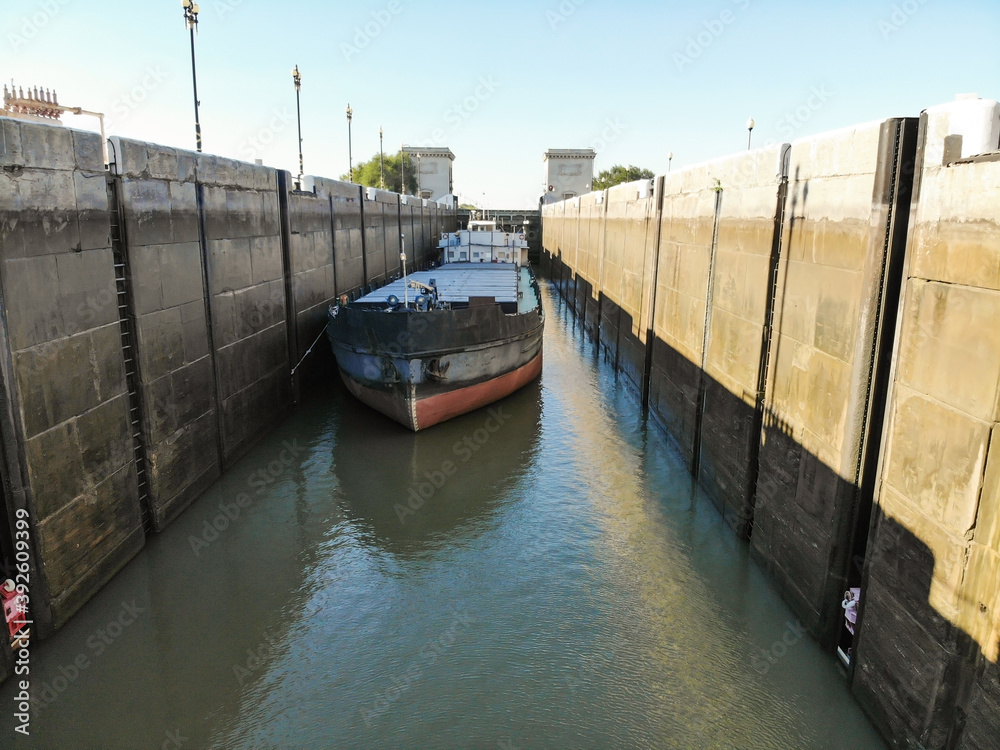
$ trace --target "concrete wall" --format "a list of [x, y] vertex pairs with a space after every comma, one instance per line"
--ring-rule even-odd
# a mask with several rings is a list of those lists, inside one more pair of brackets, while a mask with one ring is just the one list
[[134, 298], [139, 368], [149, 463], [149, 494], [154, 527], [159, 531], [219, 476], [222, 468], [235, 462], [290, 403], [289, 353], [285, 319], [285, 294], [279, 217], [277, 175], [274, 170], [225, 159], [118, 138], [111, 139], [114, 172], [121, 178], [122, 213]]
[[[307, 183], [306, 191], [288, 192], [288, 255], [287, 264], [291, 275], [289, 291], [292, 315], [289, 335], [293, 343], [293, 361], [297, 363], [304, 357], [319, 331], [325, 328], [328, 308], [338, 289], [334, 247], [337, 220], [334, 216], [334, 202], [329, 194], [324, 194]], [[361, 249], [360, 232], [356, 232], [358, 253], [351, 255], [348, 241], [346, 255], [360, 268]], [[323, 350], [324, 365], [329, 367], [330, 359]], [[356, 207], [359, 191], [354, 187], [354, 203]], [[355, 286], [361, 286], [359, 277]]]
[[[884, 563], [868, 567], [863, 627], [858, 648], [857, 692], [888, 734], [917, 738], [930, 748], [955, 740], [955, 723], [967, 716], [961, 748], [995, 748], [1000, 727], [1000, 685], [997, 666], [1000, 642], [1000, 441], [996, 440], [1000, 409], [1000, 225], [996, 208], [1000, 203], [1000, 159], [997, 154], [951, 163], [944, 156], [948, 107], [931, 109], [921, 117], [917, 175], [908, 242], [906, 271], [877, 501], [877, 522], [872, 532], [871, 553]], [[907, 658], [891, 658], [894, 650]]]
[[228, 466], [238, 459], [291, 403], [288, 332], [286, 325], [285, 290], [276, 171], [212, 156], [200, 156], [197, 176], [203, 196], [202, 207], [215, 356], [223, 462]]
[[12, 527], [15, 508], [27, 508], [32, 523], [33, 569], [29, 588], [35, 633], [44, 636], [63, 623], [143, 546], [145, 535], [137, 495], [127, 392], [121, 345], [106, 184], [100, 138], [92, 134], [0, 118], [4, 150], [0, 157], [0, 281], [3, 298], [0, 367], [3, 383], [4, 499]]
[[[110, 141], [111, 173], [104, 169], [100, 137], [60, 127], [0, 118], [0, 313], [0, 463], [4, 512], [0, 522], [0, 559], [12, 563], [14, 512], [26, 508], [31, 517], [31, 604], [35, 635], [46, 637], [68, 619], [143, 546], [147, 532], [162, 530], [282, 416], [295, 394], [291, 370], [325, 326], [326, 306], [341, 293], [355, 294], [399, 272], [400, 196], [379, 191], [366, 201], [359, 186], [310, 177], [310, 193], [290, 191], [286, 173], [213, 156], [117, 138]], [[407, 206], [407, 227], [420, 226], [416, 257], [428, 259], [438, 239], [422, 230], [453, 231], [455, 211], [422, 202]], [[10, 671], [10, 650], [0, 646], [0, 680]]]
[[574, 306], [583, 321], [587, 331], [594, 336], [599, 335], [601, 277], [602, 273], [606, 219], [608, 203], [606, 191], [599, 193], [591, 193], [581, 197], [579, 201], [580, 210], [578, 243], [579, 251], [576, 267], [576, 286], [574, 290]]
[[662, 377], [650, 381], [650, 402], [664, 405], [663, 422], [681, 422], [686, 454], [726, 520], [741, 536], [749, 536], [759, 426], [756, 422], [764, 327], [769, 306], [768, 278], [772, 260], [776, 205], [783, 173], [785, 148], [776, 146], [717, 160], [677, 175], [678, 190], [664, 199], [661, 239], [669, 249], [661, 257], [657, 282], [657, 318], [667, 346], [653, 351], [653, 360], [662, 368]]
[[418, 197], [405, 195], [400, 197], [400, 230], [405, 236], [405, 246], [407, 257], [407, 269], [423, 267], [429, 259], [429, 248], [430, 232], [426, 229], [424, 219], [424, 200]]
[[546, 259], [551, 267], [552, 282], [565, 298], [569, 298], [566, 292], [565, 277], [568, 268], [565, 262], [562, 244], [562, 237], [564, 226], [565, 207], [573, 201], [567, 201], [544, 206], [542, 211], [543, 221], [542, 225], [543, 243]]
[[898, 295], [898, 282], [887, 277], [887, 270], [899, 267], [906, 245], [892, 232], [896, 222], [905, 227], [909, 201], [909, 189], [899, 189], [900, 172], [912, 173], [916, 120], [869, 124], [793, 143], [777, 277], [772, 347], [764, 405], [766, 416], [761, 435], [752, 547], [812, 634], [826, 645], [836, 644], [842, 625], [840, 602], [847, 587], [860, 584], [861, 567], [850, 571], [854, 527], [866, 512], [858, 506], [863, 454], [874, 400], [880, 397], [875, 377], [877, 341], [881, 328], [894, 326], [894, 316], [881, 317], [886, 285], [895, 283], [890, 294]]
[[400, 246], [399, 211], [399, 195], [370, 188], [365, 191], [365, 199], [362, 207], [364, 227], [364, 240], [366, 264], [369, 285], [381, 286], [393, 278], [400, 268], [399, 251]]
[[197, 159], [194, 154], [149, 144], [115, 138], [110, 145], [120, 184], [123, 238], [131, 285], [139, 383], [144, 421], [148, 505], [154, 529], [161, 530], [221, 474], [217, 393], [206, 302], [200, 218], [196, 178]]
[[[919, 152], [916, 118], [897, 118], [722, 159], [659, 177], [653, 199], [645, 203], [636, 183], [543, 207], [543, 240], [554, 283], [599, 345], [647, 400], [649, 413], [667, 428], [730, 525], [744, 537], [808, 630], [829, 648], [854, 646], [850, 680], [862, 703], [894, 747], [995, 747], [1000, 713], [1000, 496], [1000, 460], [992, 438], [1000, 417], [1000, 256], [997, 227], [1000, 154], [955, 162], [968, 153], [953, 133], [1000, 132], [1000, 107], [981, 103], [973, 109], [998, 122], [972, 127], [949, 107], [924, 114]], [[848, 586], [862, 587], [862, 614], [854, 643], [844, 628], [840, 600]], [[651, 318], [652, 337], [643, 338], [643, 323]]]
[[333, 277], [337, 284], [336, 294], [357, 294], [367, 282], [364, 254], [362, 211], [362, 186], [320, 178], [306, 178], [306, 186], [314, 185], [315, 195], [329, 203], [332, 217], [332, 243], [331, 254], [335, 262]]
[[716, 206], [720, 198], [715, 180], [709, 180], [708, 168], [694, 168], [671, 173], [665, 177], [656, 279], [649, 282], [655, 289], [656, 310], [654, 316], [650, 381], [648, 401], [651, 414], [664, 424], [692, 468], [696, 466], [700, 429], [700, 412], [702, 396], [702, 370], [706, 358], [705, 335], [715, 231]]
[[[605, 293], [601, 307], [600, 339], [609, 356], [613, 357], [634, 389], [641, 391], [645, 358], [646, 337], [651, 300], [650, 280], [655, 259], [654, 236], [657, 201], [652, 181], [646, 180], [613, 187], [607, 191], [605, 221], [605, 241], [601, 264], [601, 289]], [[591, 238], [588, 231], [585, 257], [589, 262]], [[580, 269], [580, 252], [573, 257], [574, 268]]]

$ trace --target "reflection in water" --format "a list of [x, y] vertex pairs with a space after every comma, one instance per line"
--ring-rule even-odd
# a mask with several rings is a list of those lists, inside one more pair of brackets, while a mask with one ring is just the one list
[[340, 400], [341, 424], [333, 452], [333, 464], [339, 478], [343, 505], [380, 548], [401, 555], [420, 552], [429, 545], [449, 544], [449, 533], [472, 522], [474, 529], [482, 526], [482, 519], [527, 475], [534, 462], [540, 429], [541, 389], [537, 380], [494, 406], [453, 419], [421, 434], [400, 430], [398, 425], [345, 394]]
[[[158, 538], [51, 641], [33, 647], [32, 690], [41, 701], [27, 742], [12, 732], [10, 711], [0, 713], [2, 747], [103, 748], [162, 747], [181, 736], [183, 748], [501, 748], [557, 747], [882, 748], [851, 698], [833, 661], [800, 635], [790, 613], [714, 510], [700, 495], [669, 442], [640, 423], [634, 398], [618, 388], [613, 371], [593, 361], [566, 314], [548, 292], [544, 377], [498, 405], [499, 419], [482, 410], [413, 435], [335, 389], [315, 395]], [[126, 606], [138, 614], [128, 626], [109, 628]], [[12, 705], [16, 687], [10, 681], [0, 689], [2, 705]]]

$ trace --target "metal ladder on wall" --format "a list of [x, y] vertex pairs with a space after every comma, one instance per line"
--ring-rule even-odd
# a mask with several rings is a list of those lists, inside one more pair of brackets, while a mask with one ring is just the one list
[[139, 390], [139, 377], [135, 339], [135, 330], [130, 283], [128, 273], [124, 226], [122, 222], [118, 181], [110, 177], [107, 182], [111, 242], [113, 253], [114, 274], [121, 347], [124, 362], [129, 411], [129, 419], [134, 462], [137, 479], [139, 503], [144, 531], [149, 534], [152, 528], [145, 444], [143, 432], [142, 405]]

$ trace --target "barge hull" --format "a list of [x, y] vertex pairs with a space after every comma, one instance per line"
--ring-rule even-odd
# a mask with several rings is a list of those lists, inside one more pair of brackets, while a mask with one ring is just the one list
[[392, 355], [353, 351], [342, 345], [335, 345], [341, 378], [350, 392], [369, 406], [414, 431], [418, 431], [486, 405], [519, 389], [540, 375], [542, 362], [542, 338], [540, 328], [527, 335], [479, 347], [474, 350], [435, 354], [426, 352], [420, 356]]
[[341, 377], [349, 391], [361, 401], [388, 417], [416, 432], [488, 405], [513, 393], [539, 377], [542, 369], [542, 355], [540, 351], [531, 361], [519, 368], [487, 381], [464, 387], [420, 397], [418, 387], [414, 385], [402, 385], [390, 391], [367, 386], [355, 380], [341, 369]]

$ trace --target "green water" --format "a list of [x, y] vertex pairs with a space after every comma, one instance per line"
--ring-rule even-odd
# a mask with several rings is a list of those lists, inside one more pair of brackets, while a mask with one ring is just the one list
[[32, 646], [32, 689], [49, 703], [33, 711], [30, 740], [13, 733], [14, 682], [1, 687], [0, 748], [75, 748], [884, 748], [851, 696], [834, 660], [799, 633], [793, 616], [686, 472], [678, 455], [656, 429], [642, 427], [637, 402], [594, 357], [556, 296], [542, 284], [548, 314], [543, 378], [497, 406], [413, 435], [352, 400], [339, 385], [313, 396], [136, 558], [52, 640]]

